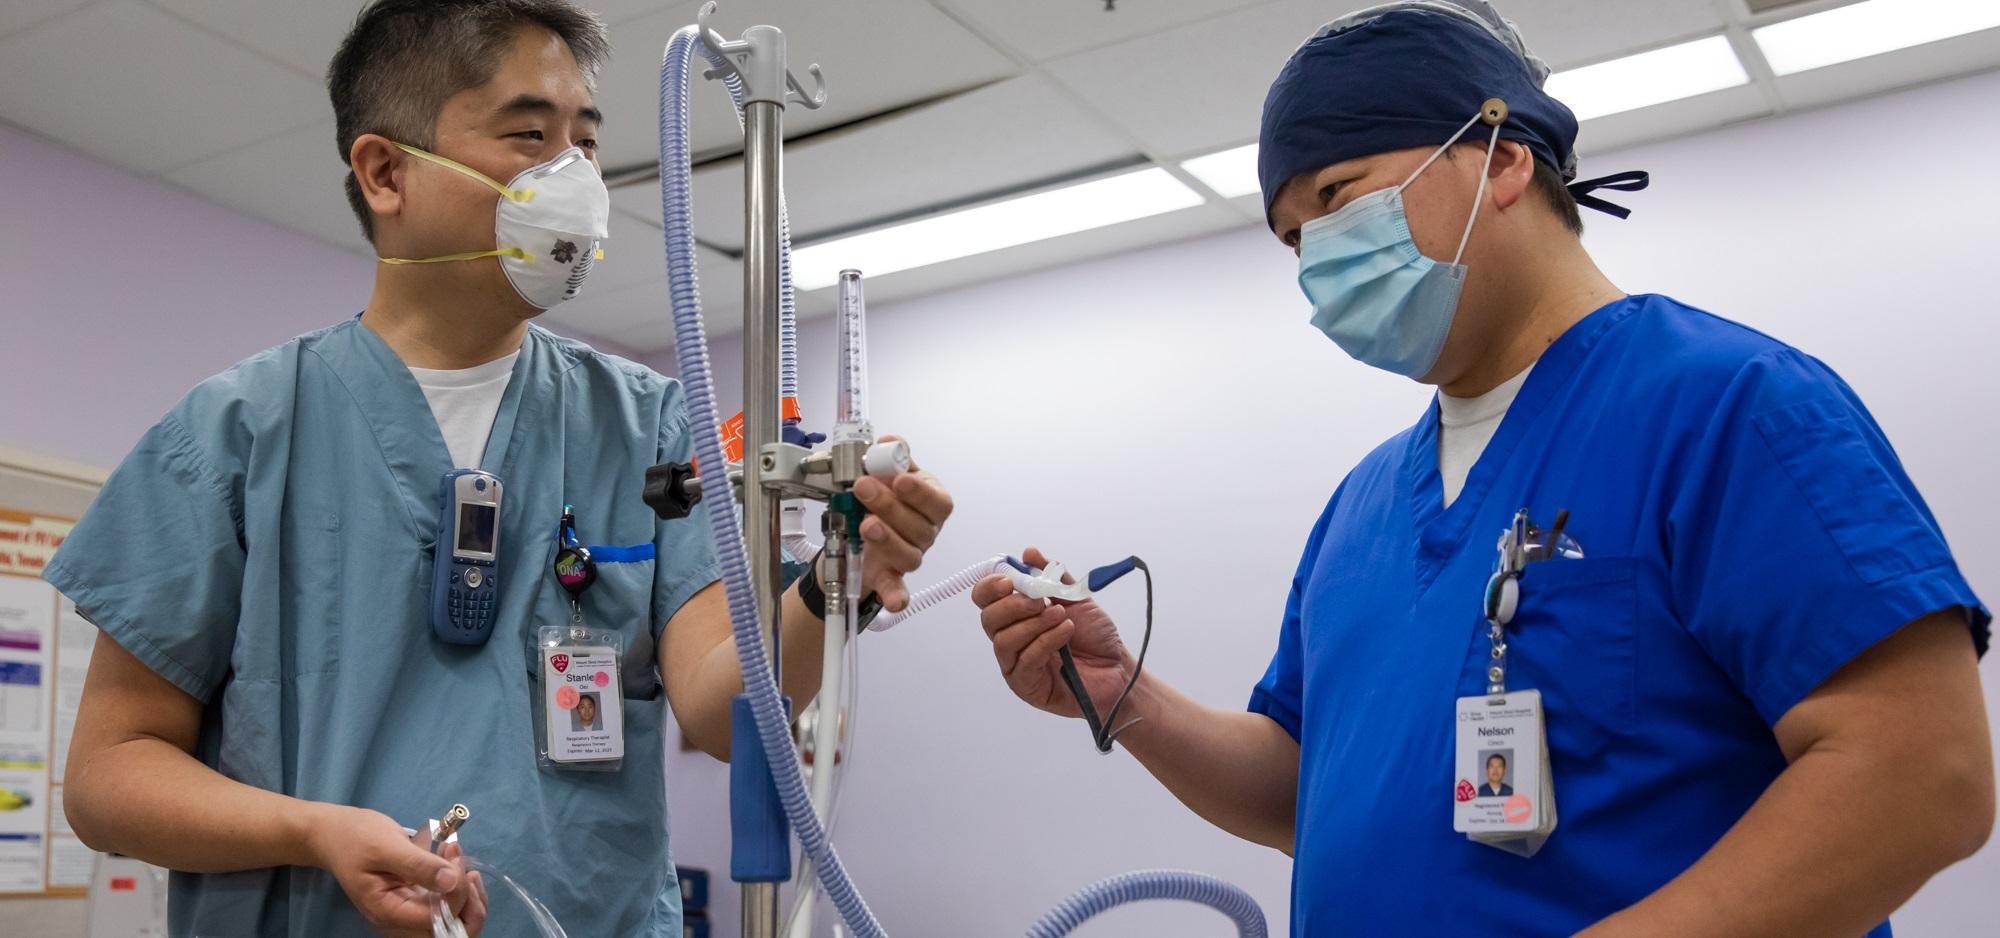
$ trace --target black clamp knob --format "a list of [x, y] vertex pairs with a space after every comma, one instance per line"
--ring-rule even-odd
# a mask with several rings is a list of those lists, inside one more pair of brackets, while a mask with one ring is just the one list
[[647, 469], [642, 498], [660, 519], [673, 520], [688, 517], [702, 498], [701, 487], [696, 482], [697, 476], [691, 463], [664, 463]]

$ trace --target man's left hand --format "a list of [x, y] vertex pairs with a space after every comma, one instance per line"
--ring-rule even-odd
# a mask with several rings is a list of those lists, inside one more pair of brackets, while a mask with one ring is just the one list
[[[863, 593], [873, 592], [888, 612], [902, 611], [911, 596], [903, 578], [919, 568], [954, 506], [950, 495], [933, 474], [921, 470], [913, 460], [907, 473], [895, 477], [889, 485], [869, 476], [856, 481], [853, 492], [870, 513], [860, 525], [865, 545], [862, 582]], [[898, 438], [886, 435], [884, 442]]]

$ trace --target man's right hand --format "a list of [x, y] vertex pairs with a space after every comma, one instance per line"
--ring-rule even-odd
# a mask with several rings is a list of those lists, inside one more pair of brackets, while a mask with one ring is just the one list
[[[1035, 599], [1019, 593], [1005, 575], [995, 575], [980, 582], [972, 592], [972, 600], [981, 610], [981, 624], [992, 642], [1001, 674], [1018, 697], [1041, 710], [1069, 717], [1080, 717], [1082, 711], [1061, 676], [1058, 650], [1068, 644], [1081, 679], [1102, 712], [1125, 689], [1136, 663], [1123, 644], [1110, 617], [1092, 600], [1066, 602]], [[1047, 567], [1048, 559], [1035, 547], [1027, 547], [1021, 559], [1038, 569]]]
[[314, 806], [317, 816], [313, 819], [308, 847], [318, 866], [329, 871], [369, 924], [388, 938], [430, 938], [432, 892], [441, 893], [472, 936], [480, 933], [486, 917], [486, 897], [479, 873], [467, 874], [453, 844], [444, 849], [451, 857], [437, 855], [415, 845], [399, 823], [383, 814], [366, 809], [324, 804]]

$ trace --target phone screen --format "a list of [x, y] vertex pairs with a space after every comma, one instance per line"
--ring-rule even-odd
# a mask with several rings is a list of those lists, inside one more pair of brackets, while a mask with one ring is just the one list
[[456, 551], [462, 553], [473, 553], [492, 554], [494, 550], [494, 538], [497, 512], [495, 506], [478, 504], [462, 504], [459, 513]]

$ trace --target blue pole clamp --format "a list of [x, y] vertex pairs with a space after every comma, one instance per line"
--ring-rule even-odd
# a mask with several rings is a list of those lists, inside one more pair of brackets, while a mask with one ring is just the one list
[[[732, 744], [730, 764], [730, 806], [732, 841], [731, 878], [738, 883], [785, 883], [792, 878], [789, 825], [769, 763], [765, 756], [747, 693], [735, 696], [732, 708]], [[791, 712], [790, 699], [783, 701], [788, 724]]]

